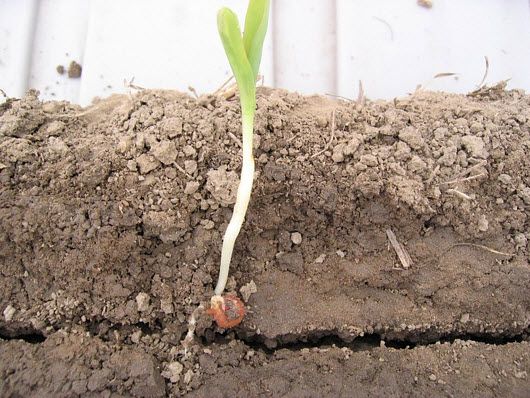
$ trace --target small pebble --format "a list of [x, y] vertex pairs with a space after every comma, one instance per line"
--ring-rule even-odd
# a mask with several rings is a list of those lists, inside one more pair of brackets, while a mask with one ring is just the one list
[[205, 230], [210, 230], [214, 228], [215, 227], [215, 223], [211, 220], [204, 220], [203, 224], [201, 221], [201, 223], [204, 227]]
[[140, 330], [138, 330], [131, 334], [131, 340], [134, 344], [138, 344], [139, 343], [142, 336], [142, 331]]
[[436, 381], [437, 377], [433, 374], [432, 374], [430, 375], [429, 376], [429, 380], [434, 381]]
[[291, 239], [292, 243], [296, 245], [300, 245], [302, 242], [302, 235], [298, 232], [293, 232], [291, 235]]
[[183, 149], [184, 154], [189, 157], [194, 157], [197, 153], [197, 151], [190, 145], [185, 145]]
[[174, 307], [172, 301], [169, 299], [161, 299], [160, 306], [162, 311], [167, 315], [172, 314], [174, 311]]
[[512, 177], [510, 175], [506, 174], [501, 174], [498, 176], [498, 180], [502, 183], [507, 185], [507, 184], [511, 183], [512, 179]]
[[198, 168], [197, 163], [195, 160], [186, 160], [184, 163], [184, 168], [187, 173], [191, 175], [191, 174], [195, 173], [195, 172], [197, 169]]
[[249, 299], [251, 295], [257, 292], [257, 287], [254, 281], [252, 279], [250, 282], [240, 288], [240, 292], [244, 301], [244, 302], [248, 302]]
[[481, 215], [478, 222], [478, 227], [479, 231], [484, 232], [486, 232], [489, 228], [489, 223], [485, 215]]
[[146, 154], [141, 154], [136, 160], [139, 170], [141, 174], [147, 174], [152, 171], [159, 167], [159, 163], [153, 156]]
[[344, 161], [345, 157], [344, 156], [344, 152], [345, 144], [342, 143], [337, 145], [333, 148], [332, 160], [336, 163], [339, 163]]
[[189, 384], [190, 383], [193, 376], [193, 371], [190, 369], [185, 373], [184, 378], [184, 382], [185, 384]]
[[318, 264], [322, 264], [325, 260], [326, 256], [326, 254], [321, 254], [320, 256], [316, 258], [314, 262]]
[[149, 306], [150, 298], [148, 294], [141, 292], [143, 293], [139, 293], [136, 297], [136, 299], [138, 310], [139, 312], [143, 312], [148, 310]]
[[522, 233], [516, 233], [514, 239], [516, 243], [517, 247], [522, 248], [526, 247], [527, 243], [527, 239], [526, 236]]
[[16, 310], [13, 306], [9, 304], [4, 310], [3, 312], [4, 318], [6, 322], [10, 322], [13, 318], [14, 314], [15, 314]]
[[126, 166], [128, 170], [136, 172], [137, 170], [137, 165], [136, 161], [132, 160], [128, 160]]
[[198, 182], [194, 181], [189, 181], [186, 185], [185, 190], [184, 188], [184, 193], [188, 195], [195, 194], [193, 193], [197, 192], [200, 186], [200, 185]]
[[182, 364], [176, 361], [168, 364], [166, 370], [162, 372], [162, 376], [167, 379], [169, 379], [171, 383], [178, 383], [180, 378], [180, 376], [184, 368]]
[[514, 378], [521, 379], [526, 379], [527, 375], [527, 372], [525, 371], [517, 371], [519, 372], [515, 372], [514, 376], [516, 377]]

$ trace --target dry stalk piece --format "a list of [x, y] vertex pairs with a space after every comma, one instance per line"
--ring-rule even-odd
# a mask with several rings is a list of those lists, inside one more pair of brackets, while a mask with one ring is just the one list
[[190, 179], [194, 179], [192, 178], [194, 177], [189, 174], [180, 166], [175, 162], [174, 161], [173, 165], [176, 169], [182, 173]]
[[474, 199], [470, 196], [456, 189], [448, 189], [446, 192], [457, 196], [465, 200], [472, 200]]
[[348, 102], [354, 102], [354, 100], [350, 98], [349, 98], [339, 95], [329, 93], [325, 93], [325, 95], [334, 98], [341, 99]]
[[401, 243], [399, 243], [396, 236], [391, 229], [387, 229], [386, 232], [388, 238], [400, 261], [402, 265], [403, 269], [409, 269], [412, 264], [412, 260], [410, 256], [406, 250]]
[[418, 0], [417, 3], [420, 6], [427, 8], [432, 8], [433, 4], [432, 0]]
[[373, 15], [373, 19], [374, 19], [382, 23], [388, 28], [390, 35], [391, 42], [392, 41], [394, 41], [394, 32], [391, 25], [385, 20], [381, 18], [374, 16]]
[[362, 107], [365, 105], [366, 101], [366, 99], [363, 85], [361, 80], [359, 80], [358, 87], [358, 95], [356, 103], [358, 106]]
[[227, 79], [213, 94], [214, 96], [220, 94], [229, 83], [231, 83], [234, 78], [233, 74], [232, 76]]
[[467, 94], [470, 97], [491, 97], [493, 93], [494, 94], [497, 94], [502, 92], [505, 91], [508, 83], [511, 79], [507, 79], [502, 81], [493, 86], [489, 86], [485, 85]]
[[243, 147], [243, 145], [240, 139], [235, 136], [232, 132], [228, 132], [229, 137], [241, 148]]
[[414, 93], [416, 93], [420, 92], [430, 85], [433, 81], [439, 78], [449, 77], [453, 77], [458, 80], [459, 73], [451, 72], [441, 72], [433, 76], [433, 78], [427, 81], [422, 84], [417, 85]]
[[224, 90], [220, 93], [218, 95], [222, 97], [225, 100], [229, 100], [233, 98], [236, 94], [237, 90], [237, 84], [234, 83], [229, 86]]
[[127, 88], [129, 88], [141, 91], [145, 90], [145, 88], [141, 86], [134, 84], [135, 77], [133, 76], [128, 82], [127, 79], [124, 78], [124, 86]]
[[435, 79], [445, 77], [457, 76], [458, 74], [459, 73], [449, 72], [442, 72], [437, 74], [432, 78]]
[[188, 86], [188, 90], [194, 95], [195, 99], [198, 99], [199, 97], [199, 96], [195, 88], [191, 86]]
[[512, 254], [499, 251], [496, 250], [488, 247], [484, 245], [469, 243], [464, 242], [462, 243], [458, 243], [451, 246], [451, 248], [465, 246], [472, 247], [484, 250], [494, 254], [500, 255], [508, 257], [512, 257], [516, 254]]
[[485, 173], [481, 173], [477, 175], [474, 175], [469, 177], [465, 177], [473, 171], [480, 168], [481, 167], [486, 165], [488, 163], [485, 161], [481, 161], [476, 164], [461, 172], [456, 175], [449, 181], [443, 182], [438, 185], [446, 185], [459, 184], [457, 183], [473, 180], [481, 177], [486, 175]]
[[485, 72], [482, 79], [480, 83], [477, 87], [477, 89], [482, 89], [480, 88], [484, 87], [486, 79], [488, 75], [489, 69], [489, 60], [487, 56], [485, 56]]
[[468, 177], [462, 178], [457, 179], [446, 182], [443, 182], [438, 185], [451, 185], [460, 183], [477, 179], [487, 175], [484, 173], [482, 173], [480, 174]]

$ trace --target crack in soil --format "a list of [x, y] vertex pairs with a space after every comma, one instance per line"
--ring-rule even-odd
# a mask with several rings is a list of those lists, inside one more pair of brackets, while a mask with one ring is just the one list
[[132, 324], [111, 323], [110, 321], [93, 319], [85, 325], [82, 325], [87, 332], [92, 336], [96, 336], [100, 338], [104, 341], [107, 341], [111, 339], [114, 332], [117, 332], [123, 335], [131, 334], [135, 330], [141, 330], [143, 335], [150, 335], [161, 332], [163, 328], [160, 322], [160, 320], [156, 319], [153, 326], [145, 322], [139, 322]]
[[0, 325], [0, 339], [9, 341], [10, 340], [22, 340], [28, 343], [33, 344], [39, 344], [44, 342], [46, 338], [45, 334], [41, 331], [36, 329], [31, 326], [26, 325], [22, 325], [10, 326], [9, 328], [4, 325]]
[[[485, 333], [454, 333], [434, 335], [427, 333], [422, 333], [415, 335], [403, 334], [403, 337], [384, 338], [383, 334], [375, 333], [367, 334], [352, 338], [344, 338], [334, 331], [322, 331], [307, 335], [295, 334], [284, 335], [273, 339], [254, 334], [250, 335], [246, 330], [238, 330], [231, 332], [220, 333], [210, 329], [206, 329], [204, 334], [196, 337], [196, 341], [203, 346], [207, 347], [213, 344], [226, 345], [235, 339], [244, 342], [247, 346], [270, 355], [277, 351], [284, 349], [295, 351], [316, 348], [324, 349], [329, 347], [348, 348], [353, 351], [368, 351], [382, 347], [397, 349], [411, 349], [421, 346], [427, 346], [446, 343], [452, 343], [458, 340], [469, 341], [495, 346], [530, 341], [530, 325], [528, 325], [523, 332], [516, 334], [506, 334], [496, 335]], [[122, 335], [128, 335], [134, 330], [141, 330], [143, 335], [150, 335], [164, 331], [160, 319], [153, 325], [143, 322], [128, 325], [120, 324], [113, 324], [107, 320], [93, 320], [82, 326], [91, 336], [96, 336], [105, 342], [113, 340], [113, 333], [117, 332]], [[30, 325], [23, 323], [8, 326], [0, 324], [0, 339], [7, 340], [14, 340], [19, 339], [31, 344], [43, 343], [46, 339], [46, 334]], [[123, 345], [131, 345], [125, 339]], [[55, 332], [62, 328], [54, 328]]]
[[[413, 339], [408, 337], [401, 339], [386, 339], [377, 333], [369, 334], [351, 339], [345, 339], [334, 333], [320, 333], [303, 337], [299, 335], [282, 336], [275, 339], [268, 339], [264, 337], [255, 335], [251, 336], [236, 332], [235, 337], [250, 347], [268, 354], [272, 354], [276, 351], [284, 349], [292, 351], [299, 351], [304, 349], [336, 347], [341, 348], [348, 348], [353, 351], [369, 351], [376, 348], [385, 347], [397, 349], [410, 349], [421, 346], [428, 346], [446, 343], [452, 343], [458, 340], [469, 341], [495, 346], [521, 342], [529, 340], [530, 324], [525, 332], [518, 334], [494, 336], [490, 334], [464, 333], [458, 333], [443, 335], [436, 338], [419, 335]], [[202, 336], [200, 340], [202, 345], [207, 346], [214, 343], [221, 345], [227, 344], [233, 339], [227, 335], [216, 333], [213, 340]]]

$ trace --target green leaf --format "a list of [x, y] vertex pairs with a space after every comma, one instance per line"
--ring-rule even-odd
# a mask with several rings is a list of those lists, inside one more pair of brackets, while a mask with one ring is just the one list
[[262, 56], [262, 50], [265, 37], [267, 32], [270, 4], [270, 0], [250, 0], [246, 15], [244, 32], [243, 36], [243, 40], [248, 59], [252, 67], [255, 79], [256, 79], [258, 74]]
[[251, 65], [248, 60], [243, 41], [243, 38], [240, 29], [238, 19], [234, 12], [227, 8], [222, 8], [218, 14], [218, 29], [225, 51], [238, 85], [240, 93], [242, 112], [245, 114], [254, 114], [255, 102], [255, 76]]

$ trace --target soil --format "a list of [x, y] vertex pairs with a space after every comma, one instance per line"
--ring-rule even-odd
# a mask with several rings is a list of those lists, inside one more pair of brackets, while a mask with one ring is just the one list
[[[255, 147], [256, 180], [249, 212], [236, 245], [228, 289], [247, 300], [247, 316], [235, 330], [220, 330], [200, 308], [208, 303], [216, 280], [222, 235], [231, 216], [240, 168], [240, 115], [237, 101], [209, 95], [197, 99], [172, 91], [142, 91], [134, 95], [110, 97], [84, 109], [65, 102], [41, 102], [35, 92], [0, 106], [0, 311], [0, 396], [23, 396], [198, 396], [413, 396], [526, 397], [530, 395], [530, 245], [530, 96], [519, 90], [506, 91], [502, 84], [466, 96], [423, 92], [389, 102], [375, 101], [359, 104], [262, 88], [258, 92]], [[192, 313], [197, 318], [194, 341], [185, 339]]]
[[71, 62], [68, 67], [67, 73], [69, 78], [80, 78], [82, 73], [82, 66], [75, 61], [71, 61]]

